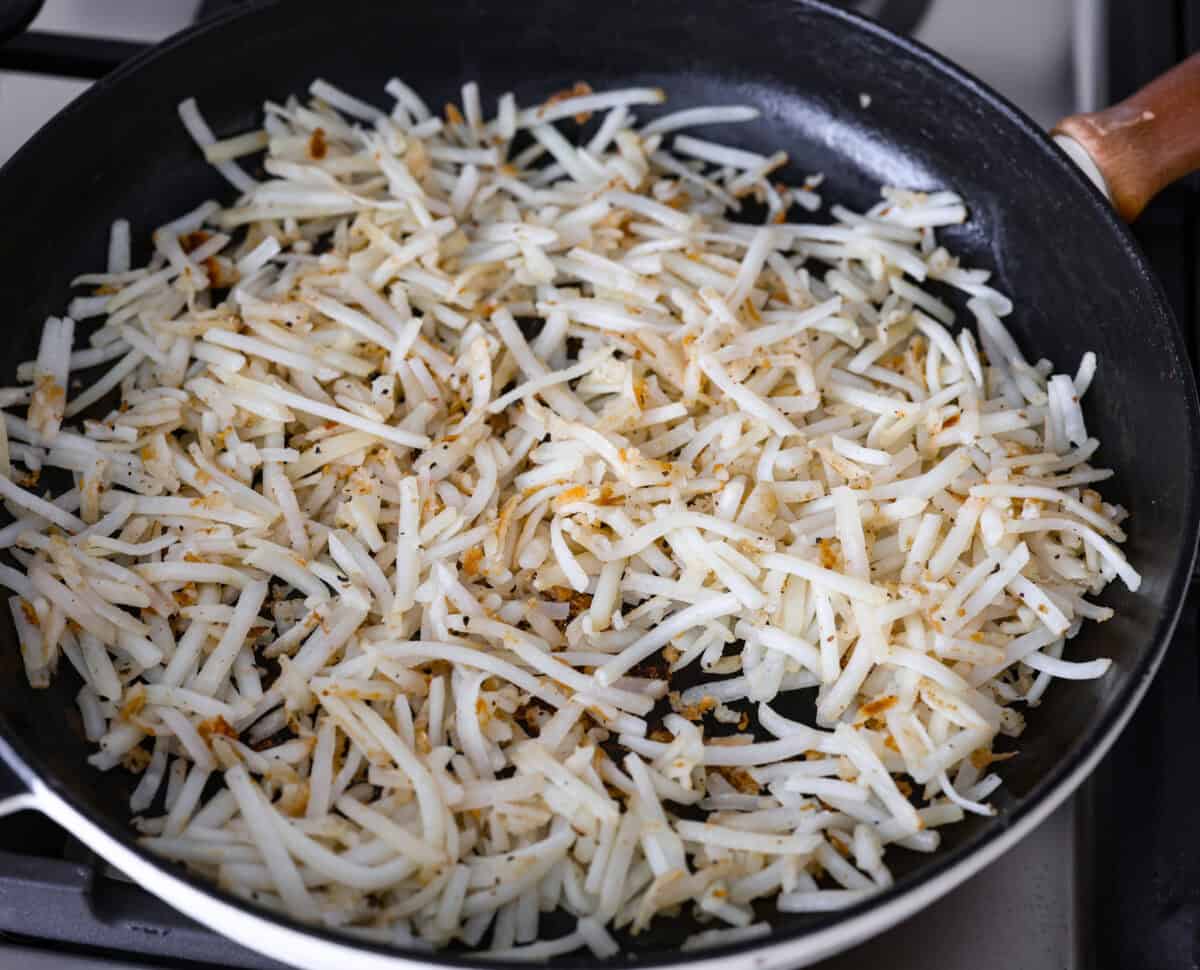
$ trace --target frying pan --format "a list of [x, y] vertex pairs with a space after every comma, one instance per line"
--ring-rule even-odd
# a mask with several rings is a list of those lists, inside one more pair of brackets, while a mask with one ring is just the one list
[[[100, 81], [41, 131], [0, 171], [0, 263], [8, 346], [0, 370], [0, 383], [12, 383], [16, 362], [35, 357], [39, 323], [65, 306], [70, 278], [102, 264], [109, 224], [121, 215], [142, 234], [204, 200], [229, 194], [184, 134], [174, 106], [195, 95], [219, 136], [253, 127], [263, 100], [305, 90], [313, 76], [327, 77], [362, 98], [379, 99], [387, 77], [400, 75], [437, 103], [456, 98], [462, 80], [477, 78], [490, 98], [510, 88], [526, 104], [584, 77], [596, 88], [652, 83], [667, 88], [673, 104], [752, 103], [763, 111], [759, 121], [706, 135], [757, 150], [788, 149], [795, 175], [823, 171], [825, 197], [865, 208], [884, 182], [914, 188], [952, 187], [969, 200], [971, 219], [943, 236], [971, 265], [988, 267], [1017, 306], [1008, 323], [1026, 352], [1071, 367], [1087, 349], [1098, 352], [1101, 370], [1088, 397], [1087, 421], [1115, 475], [1105, 495], [1132, 510], [1128, 555], [1145, 580], [1136, 595], [1113, 583], [1103, 599], [1117, 614], [1104, 625], [1090, 625], [1072, 645], [1072, 659], [1112, 656], [1116, 665], [1102, 680], [1057, 685], [1029, 715], [1020, 757], [1004, 765], [996, 818], [974, 817], [944, 830], [943, 849], [931, 856], [888, 854], [898, 876], [894, 887], [837, 914], [782, 916], [763, 906], [774, 933], [752, 945], [683, 954], [678, 944], [695, 926], [663, 919], [612, 962], [745, 970], [803, 966], [880, 932], [955, 887], [1033, 828], [1085, 778], [1130, 717], [1164, 653], [1189, 576], [1196, 546], [1197, 400], [1184, 346], [1159, 286], [1111, 205], [1046, 134], [994, 92], [924, 47], [814, 0], [667, 0], [444, 1], [430, 5], [293, 0], [258, 4], [180, 35]], [[483, 956], [384, 948], [257, 909], [139, 848], [127, 823], [130, 777], [90, 769], [69, 670], [44, 692], [28, 688], [8, 624], [0, 632], [0, 788], [3, 811], [34, 808], [49, 815], [143, 886], [217, 931], [276, 958], [316, 969], [490, 965]], [[1158, 188], [1200, 162], [1200, 137], [1181, 124], [1200, 102], [1200, 64], [1187, 64], [1125, 106], [1063, 123], [1069, 145], [1130, 219]], [[556, 967], [595, 966], [595, 959], [579, 955], [555, 959]]]

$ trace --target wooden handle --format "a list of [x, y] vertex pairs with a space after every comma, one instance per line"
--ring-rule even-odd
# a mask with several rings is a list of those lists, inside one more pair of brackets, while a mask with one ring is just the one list
[[1054, 133], [1069, 136], [1086, 150], [1103, 176], [1118, 214], [1127, 221], [1133, 221], [1160, 190], [1200, 167], [1200, 53], [1194, 54], [1119, 104], [1096, 112], [1067, 116], [1054, 129]]

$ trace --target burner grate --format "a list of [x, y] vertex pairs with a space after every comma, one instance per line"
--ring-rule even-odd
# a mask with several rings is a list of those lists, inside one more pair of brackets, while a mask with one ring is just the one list
[[[281, 965], [245, 949], [200, 926], [127, 880], [110, 875], [107, 865], [83, 845], [50, 823], [57, 832], [58, 850], [32, 855], [11, 830], [46, 820], [26, 812], [5, 821], [4, 844], [14, 847], [0, 853], [0, 938], [12, 945], [42, 948], [65, 945], [82, 953], [152, 954], [156, 961], [187, 961], [191, 970], [226, 968], [233, 970], [282, 970]], [[9, 947], [0, 944], [0, 966], [17, 966], [8, 962]], [[50, 850], [53, 841], [39, 843]]]

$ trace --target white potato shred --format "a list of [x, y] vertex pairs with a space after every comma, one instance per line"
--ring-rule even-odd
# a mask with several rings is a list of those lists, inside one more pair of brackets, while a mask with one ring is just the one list
[[1014, 304], [939, 243], [938, 230], [969, 218], [957, 194], [889, 189], [862, 214], [820, 199], [820, 176], [781, 184], [786, 159], [708, 140], [758, 116], [746, 105], [701, 106], [664, 114], [657, 88], [594, 92], [583, 83], [529, 108], [507, 93], [488, 111], [474, 83], [440, 116], [397, 80], [386, 111], [318, 80], [305, 97], [266, 104], [261, 129], [217, 141], [193, 100], [179, 106], [183, 124], [237, 193], [232, 205], [209, 202], [152, 232], [148, 260], [135, 265], [128, 222], [114, 224], [106, 271], [80, 277], [66, 316], [47, 321], [36, 357], [0, 395], [0, 497], [15, 520], [0, 531], [1, 571], [30, 684], [42, 688], [71, 666], [94, 769], [135, 772], [130, 811], [144, 845], [258, 904], [399, 946], [475, 946], [501, 957], [541, 959], [583, 948], [606, 958], [659, 919], [685, 917], [697, 925], [687, 949], [761, 938], [774, 914], [838, 910], [891, 885], [893, 852], [936, 852], [940, 826], [993, 810], [1003, 760], [1051, 680], [1101, 677], [1109, 661], [1068, 658], [1080, 626], [1112, 615], [1093, 599], [1114, 578], [1135, 590], [1140, 578], [1120, 550], [1124, 510], [1103, 500], [1080, 400], [1099, 371], [1090, 353], [1073, 376], [1026, 359], [1002, 321]]

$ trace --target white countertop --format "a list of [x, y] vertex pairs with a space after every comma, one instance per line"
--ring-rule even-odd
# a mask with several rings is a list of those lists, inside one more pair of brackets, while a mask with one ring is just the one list
[[[48, 0], [31, 29], [153, 42], [159, 41], [190, 23], [201, 0]], [[43, 124], [89, 85], [86, 81], [31, 76], [0, 72], [0, 162], [6, 159]]]

